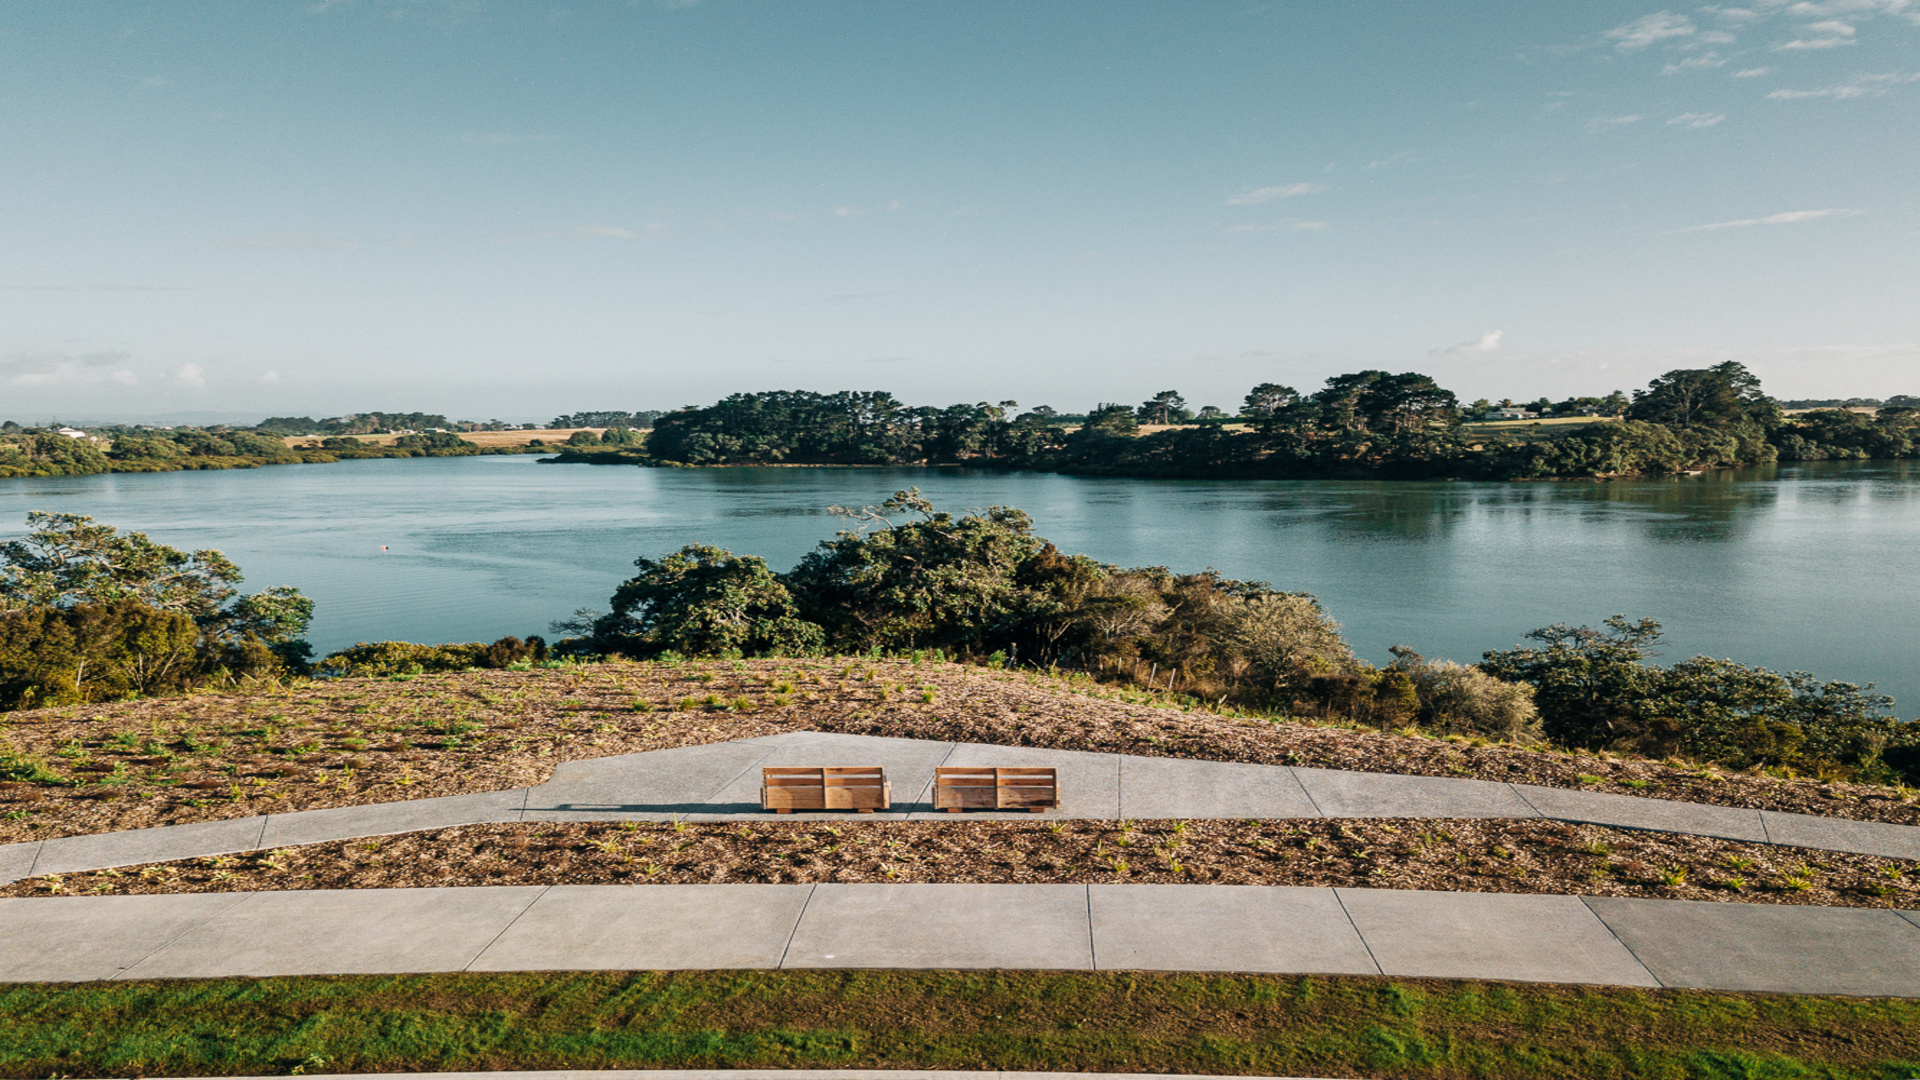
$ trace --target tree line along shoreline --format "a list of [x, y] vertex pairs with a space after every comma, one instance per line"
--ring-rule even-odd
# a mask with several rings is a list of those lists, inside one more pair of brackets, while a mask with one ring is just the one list
[[[1270, 382], [1252, 388], [1234, 415], [1212, 406], [1193, 411], [1176, 391], [1162, 391], [1136, 407], [1103, 402], [1085, 414], [1061, 414], [1046, 406], [1020, 411], [1016, 401], [938, 407], [910, 406], [884, 391], [771, 391], [733, 394], [711, 405], [668, 412], [585, 411], [557, 418], [554, 425], [582, 424], [565, 439], [478, 443], [479, 432], [516, 432], [532, 426], [450, 421], [435, 413], [368, 413], [321, 421], [277, 416], [254, 428], [110, 428], [91, 433], [0, 428], [0, 478], [236, 468], [387, 458], [543, 453], [542, 463], [684, 467], [772, 466], [823, 467], [944, 465], [1120, 477], [1203, 479], [1611, 479], [1807, 461], [1920, 459], [1920, 398], [1898, 395], [1862, 408], [1853, 402], [1795, 412], [1765, 393], [1758, 378], [1736, 361], [1708, 368], [1671, 370], [1635, 393], [1536, 401], [1510, 411], [1484, 399], [1465, 405], [1428, 375], [1371, 370], [1334, 376], [1310, 393]], [[356, 435], [402, 430], [389, 446], [364, 442]], [[1533, 421], [1484, 422], [1513, 411]]]

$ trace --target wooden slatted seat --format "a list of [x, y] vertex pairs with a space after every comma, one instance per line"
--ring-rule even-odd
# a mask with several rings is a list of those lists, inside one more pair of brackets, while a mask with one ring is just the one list
[[1058, 805], [1057, 777], [1055, 768], [951, 767], [938, 767], [936, 771], [934, 798], [935, 808], [957, 813], [967, 809], [1029, 810], [1037, 813]]
[[796, 811], [849, 809], [864, 813], [891, 808], [891, 787], [882, 767], [763, 767], [762, 807], [782, 814]]

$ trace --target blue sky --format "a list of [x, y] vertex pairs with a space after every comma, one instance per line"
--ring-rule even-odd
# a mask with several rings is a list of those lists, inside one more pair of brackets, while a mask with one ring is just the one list
[[323, 414], [382, 407], [537, 420], [567, 409], [677, 407], [738, 390], [887, 388], [916, 403], [1014, 399], [1072, 410], [1169, 388], [1230, 409], [1256, 381], [1308, 386], [1358, 367], [1426, 370], [1467, 398], [1605, 393], [1674, 367], [1742, 359], [1784, 397], [1920, 392], [1920, 0], [1834, 0], [1660, 9], [1643, 4], [1126, 3], [532, 2], [461, 0], [129, 4], [10, 1], [0, 11], [0, 414], [25, 418], [210, 410]]

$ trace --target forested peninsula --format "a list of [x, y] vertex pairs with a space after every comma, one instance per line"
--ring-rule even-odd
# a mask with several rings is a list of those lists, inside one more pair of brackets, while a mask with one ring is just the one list
[[330, 436], [291, 446], [284, 438], [254, 430], [174, 428], [170, 429], [103, 429], [70, 435], [55, 431], [0, 432], [0, 478], [244, 468], [286, 464], [328, 463], [343, 460], [532, 453], [546, 452], [547, 447], [518, 445], [480, 446], [447, 431], [401, 435], [388, 444], [365, 442], [347, 436]]
[[[1335, 376], [1311, 394], [1268, 382], [1248, 393], [1236, 417], [1212, 406], [1193, 413], [1177, 392], [1165, 391], [1137, 407], [1104, 403], [1084, 416], [1067, 417], [1044, 407], [1018, 413], [1016, 402], [913, 408], [880, 391], [825, 394], [791, 391], [735, 394], [715, 404], [661, 415], [643, 444], [621, 447], [575, 446], [548, 460], [563, 463], [712, 466], [737, 465], [962, 465], [1096, 475], [1171, 478], [1592, 478], [1689, 472], [1712, 468], [1831, 459], [1895, 459], [1920, 457], [1920, 402], [1902, 396], [1870, 413], [1837, 407], [1789, 414], [1744, 366], [1730, 361], [1711, 368], [1672, 370], [1636, 392], [1506, 409], [1483, 400], [1466, 406], [1427, 375], [1373, 370]], [[1518, 414], [1520, 425], [1476, 421]]]

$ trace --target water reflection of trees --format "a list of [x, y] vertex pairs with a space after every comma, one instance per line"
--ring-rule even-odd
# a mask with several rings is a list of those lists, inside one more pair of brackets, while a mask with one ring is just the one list
[[[1496, 517], [1504, 524], [1563, 522], [1573, 519], [1630, 525], [1654, 542], [1728, 542], [1743, 538], [1781, 499], [1779, 485], [1730, 474], [1725, 475], [1596, 483], [1308, 482], [1264, 495], [1258, 503], [1268, 514], [1313, 518], [1337, 538], [1431, 543], [1450, 540], [1464, 527]], [[1844, 498], [1844, 489], [1835, 489], [1834, 498]]]

